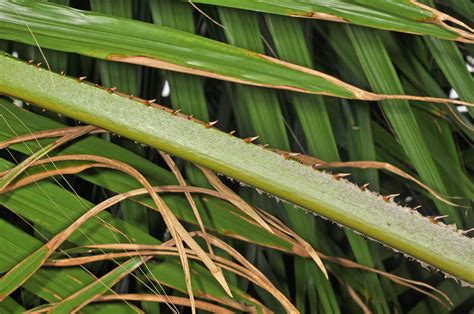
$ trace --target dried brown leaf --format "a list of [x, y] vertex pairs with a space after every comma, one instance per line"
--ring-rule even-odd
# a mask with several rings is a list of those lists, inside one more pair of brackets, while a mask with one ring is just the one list
[[196, 165], [204, 174], [207, 178], [209, 182], [213, 185], [215, 189], [225, 197], [225, 199], [243, 212], [252, 218], [270, 233], [274, 233], [272, 229], [260, 216], [254, 209], [237, 194], [220, 181], [220, 179], [210, 170], [198, 165]]

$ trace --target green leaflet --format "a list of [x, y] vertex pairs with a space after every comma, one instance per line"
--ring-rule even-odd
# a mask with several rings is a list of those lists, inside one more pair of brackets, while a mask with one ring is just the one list
[[[34, 31], [34, 35], [42, 47], [82, 54], [97, 58], [126, 62], [152, 62], [159, 67], [179, 71], [211, 76], [215, 75], [232, 80], [267, 86], [285, 86], [317, 92], [322, 92], [344, 97], [355, 97], [352, 92], [325, 79], [280, 65], [253, 52], [228, 45], [192, 34], [168, 28], [118, 17], [114, 17], [92, 12], [75, 10], [67, 7], [36, 1], [9, 1], [1, 0], [0, 5], [0, 37], [31, 44], [36, 44], [24, 22]], [[246, 74], [251, 68], [254, 72], [251, 77]], [[22, 20], [18, 20], [18, 14], [22, 15]], [[254, 71], [259, 68], [259, 74]], [[127, 57], [136, 57], [134, 60]]]
[[10, 313], [15, 314], [20, 313], [24, 313], [25, 311], [25, 309], [13, 299], [10, 297], [8, 297], [0, 303], [0, 312]]
[[0, 280], [0, 302], [14, 290], [18, 287], [28, 278], [30, 273], [36, 272], [39, 267], [43, 262], [48, 252], [47, 248], [44, 247], [29, 256], [25, 259], [19, 264], [10, 272], [4, 276]]
[[[456, 40], [460, 39], [460, 35], [455, 30], [451, 30], [440, 24], [431, 23], [442, 14], [431, 9], [421, 7], [416, 1], [389, 0], [294, 0], [262, 0], [258, 1], [250, 0], [197, 0], [193, 3], [202, 3], [282, 15], [296, 17], [320, 19], [348, 23], [380, 29], [425, 35], [429, 35], [445, 39]], [[468, 37], [471, 42], [473, 37]]]
[[[111, 271], [97, 280], [68, 297], [54, 306], [49, 310], [55, 313], [69, 313], [80, 309], [91, 302], [97, 297], [105, 293], [116, 283], [121, 279], [136, 269], [147, 260], [142, 257], [135, 257], [121, 264]], [[134, 307], [130, 308], [134, 310]]]
[[[69, 267], [67, 268], [41, 268], [22, 285], [23, 288], [33, 293], [42, 299], [52, 303], [58, 302], [69, 295], [78, 290], [84, 285], [90, 284], [94, 281], [94, 277], [79, 267]], [[43, 244], [38, 240], [8, 223], [4, 220], [0, 218], [0, 227], [2, 231], [0, 234], [0, 246], [3, 250], [0, 256], [0, 272], [3, 272], [13, 267], [31, 252], [39, 247]], [[83, 309], [84, 313], [129, 313], [130, 307], [122, 303], [109, 304], [106, 303], [102, 304], [93, 304]], [[7, 309], [7, 313], [16, 313], [9, 297], [0, 303], [0, 313]]]
[[[397, 98], [402, 97], [398, 95], [379, 95], [368, 92], [343, 82], [329, 75], [250, 51], [177, 30], [123, 18], [86, 11], [82, 11], [54, 4], [30, 0], [0, 0], [0, 38], [12, 40], [34, 45], [38, 42], [41, 47], [81, 54], [102, 59], [143, 65], [215, 78], [245, 84], [296, 91], [304, 93], [319, 94], [352, 99], [377, 100]], [[428, 99], [429, 101], [457, 103], [456, 101]], [[30, 29], [34, 29], [34, 38], [31, 33]], [[18, 19], [19, 13], [22, 18]]]

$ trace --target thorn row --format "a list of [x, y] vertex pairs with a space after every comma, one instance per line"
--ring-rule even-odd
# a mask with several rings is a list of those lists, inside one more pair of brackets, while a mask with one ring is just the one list
[[[129, 99], [142, 102], [146, 105], [155, 107], [169, 112], [173, 115], [178, 115], [183, 109], [172, 110], [168, 108], [155, 104], [156, 99], [147, 100], [143, 100], [133, 95], [129, 95], [118, 93], [125, 96]], [[331, 175], [335, 180], [339, 180], [350, 175], [350, 173], [337, 173]], [[388, 203], [401, 194], [392, 194], [383, 196], [383, 200]], [[284, 153], [283, 156], [286, 160], [289, 160], [300, 155], [300, 153]], [[436, 223], [440, 220], [447, 217], [447, 215], [443, 216], [428, 216], [431, 222]], [[205, 123], [198, 120], [195, 121], [198, 122], [203, 123], [206, 128], [210, 128], [217, 124], [218, 120]], [[253, 137], [249, 137], [242, 139], [247, 143], [252, 143], [260, 137], [258, 135]], [[111, 93], [115, 93], [118, 88], [114, 86], [105, 90]], [[370, 183], [367, 183], [358, 188], [362, 191], [366, 191]], [[319, 170], [318, 168], [324, 164], [314, 164], [310, 166], [314, 170]], [[465, 235], [470, 232], [474, 231], [474, 228], [461, 232]], [[233, 130], [227, 133], [233, 137], [237, 131]], [[79, 82], [83, 81], [88, 77], [82, 76], [78, 78]], [[194, 120], [193, 115], [187, 115], [185, 119]], [[305, 164], [304, 159], [296, 159], [301, 164]], [[270, 144], [258, 145], [264, 148], [268, 148]], [[413, 208], [413, 210], [417, 210], [423, 206], [420, 205]], [[31, 59], [27, 61], [28, 64], [32, 64], [35, 62]], [[36, 64], [36, 68], [40, 68], [42, 62]], [[61, 70], [60, 75], [65, 77], [65, 72]], [[102, 88], [99, 84], [95, 84], [95, 87]], [[5, 55], [9, 55], [6, 52]]]

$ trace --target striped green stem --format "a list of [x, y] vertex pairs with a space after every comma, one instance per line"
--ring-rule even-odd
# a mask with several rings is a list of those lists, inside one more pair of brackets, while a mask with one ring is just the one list
[[37, 104], [43, 108], [89, 123], [172, 154], [233, 178], [290, 202], [356, 231], [437, 268], [470, 284], [474, 284], [474, 242], [449, 226], [433, 223], [413, 210], [396, 205], [368, 191], [362, 191], [355, 185], [287, 159], [266, 149], [207, 126], [180, 113], [174, 113], [140, 100], [99, 88], [76, 79], [68, 78], [2, 55], [0, 59], [0, 93]]

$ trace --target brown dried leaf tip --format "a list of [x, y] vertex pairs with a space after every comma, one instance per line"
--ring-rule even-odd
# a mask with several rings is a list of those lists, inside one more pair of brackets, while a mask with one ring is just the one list
[[361, 192], [362, 191], [366, 191], [369, 185], [369, 183], [366, 183], [360, 187]]
[[114, 93], [117, 89], [118, 88], [114, 86], [114, 87], [109, 88], [106, 90], [110, 93]]
[[36, 67], [39, 68], [41, 68], [39, 67], [43, 64], [40, 62], [36, 64]]
[[188, 115], [187, 118], [188, 120], [192, 120], [193, 116], [194, 115]]
[[394, 199], [396, 197], [400, 195], [399, 192], [398, 194], [394, 194], [388, 195], [383, 196], [383, 200], [387, 203]]
[[178, 110], [173, 110], [172, 113], [172, 115], [176, 115], [182, 111], [182, 109], [176, 109]]
[[26, 62], [29, 64], [33, 64], [34, 60], [32, 59], [31, 59]]
[[248, 137], [243, 140], [247, 143], [250, 143], [258, 139], [259, 137], [260, 136], [255, 136], [253, 137]]

